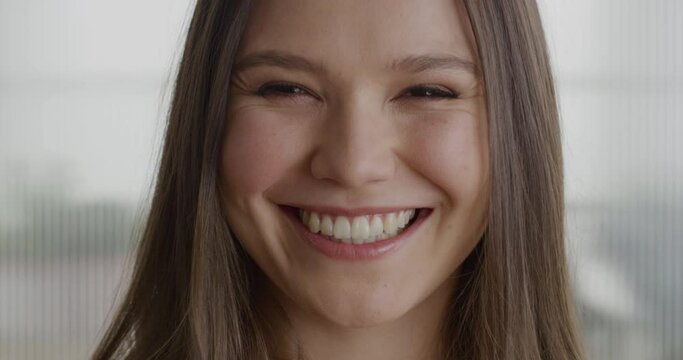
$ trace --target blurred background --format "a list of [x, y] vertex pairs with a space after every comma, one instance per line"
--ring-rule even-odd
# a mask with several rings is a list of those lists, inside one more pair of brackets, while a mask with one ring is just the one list
[[[194, 2], [187, 0], [107, 1], [95, 0], [0, 0], [0, 359], [87, 359], [108, 320], [120, 282], [126, 283], [127, 257], [146, 207], [158, 155], [173, 74]], [[683, 360], [683, 131], [683, 0], [540, 0], [560, 97], [565, 155], [567, 208], [567, 251], [586, 344], [591, 359]]]

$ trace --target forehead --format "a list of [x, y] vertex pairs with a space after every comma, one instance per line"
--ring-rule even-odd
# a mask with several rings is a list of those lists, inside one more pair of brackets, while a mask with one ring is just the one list
[[464, 7], [459, 0], [256, 0], [240, 45], [238, 56], [264, 50], [279, 50], [302, 55], [339, 71], [373, 67], [384, 68], [394, 60], [406, 56], [432, 53], [451, 54], [471, 61], [475, 60], [471, 30]]

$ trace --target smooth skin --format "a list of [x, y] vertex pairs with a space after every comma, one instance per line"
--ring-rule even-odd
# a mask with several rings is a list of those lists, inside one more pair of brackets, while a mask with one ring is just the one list
[[[279, 0], [256, 2], [239, 48], [233, 73], [220, 168], [221, 194], [226, 220], [240, 242], [266, 276], [265, 292], [259, 301], [265, 309], [282, 308], [287, 319], [272, 315], [280, 355], [291, 356], [296, 351], [286, 339], [297, 338], [309, 359], [436, 359], [441, 325], [460, 265], [478, 242], [486, 226], [489, 194], [487, 122], [479, 68], [471, 29], [462, 3], [451, 0]], [[316, 251], [301, 238], [278, 204], [353, 209], [372, 207], [433, 208], [432, 214], [397, 252], [375, 260], [352, 261], [329, 258]]]

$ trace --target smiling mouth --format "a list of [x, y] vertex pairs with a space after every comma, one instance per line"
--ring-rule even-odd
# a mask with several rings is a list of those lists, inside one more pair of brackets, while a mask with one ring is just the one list
[[378, 214], [372, 214], [353, 216], [336, 215], [293, 207], [287, 207], [311, 234], [317, 234], [335, 242], [349, 244], [368, 244], [396, 237], [411, 227], [426, 209], [416, 208]]

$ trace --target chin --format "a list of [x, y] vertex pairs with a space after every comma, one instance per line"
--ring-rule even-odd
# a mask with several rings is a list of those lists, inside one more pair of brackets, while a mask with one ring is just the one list
[[407, 314], [414, 306], [410, 301], [412, 298], [408, 296], [391, 293], [388, 291], [382, 291], [369, 294], [335, 294], [329, 297], [316, 299], [313, 309], [317, 314], [333, 324], [341, 327], [352, 328], [360, 328], [377, 326], [389, 323], [398, 320]]
[[326, 312], [321, 314], [330, 322], [338, 326], [348, 328], [365, 328], [383, 325], [400, 319], [406, 312], [399, 309], [377, 309], [370, 307], [363, 309], [357, 309], [351, 312], [346, 311], [336, 312]]

